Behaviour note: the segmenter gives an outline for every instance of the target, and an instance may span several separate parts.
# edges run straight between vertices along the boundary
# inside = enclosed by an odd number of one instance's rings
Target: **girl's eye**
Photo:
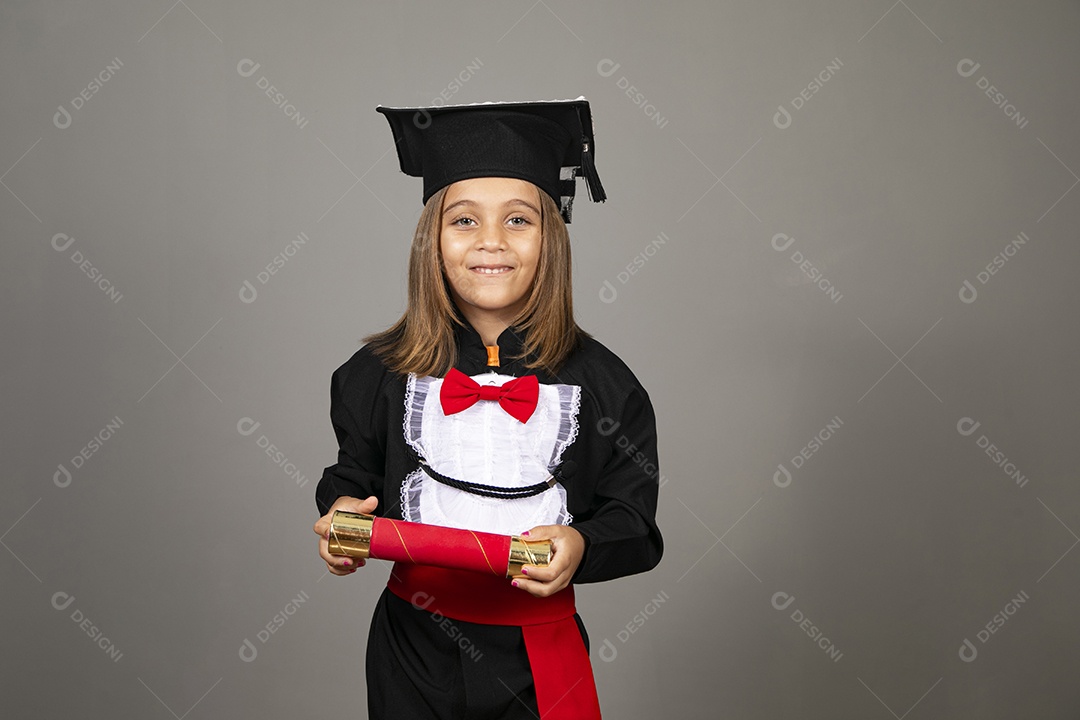
[[[523,216],[517,216],[510,219],[510,222],[518,226],[522,226],[530,224],[529,219]]]
[[[470,223],[474,222],[472,218],[465,217],[461,217],[453,221],[450,225],[460,225],[464,226],[465,223]]]

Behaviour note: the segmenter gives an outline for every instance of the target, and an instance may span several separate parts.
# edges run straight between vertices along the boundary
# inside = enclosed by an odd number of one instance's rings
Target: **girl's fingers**
[[[553,563],[547,567],[529,566],[522,567],[524,578],[517,578],[513,580],[517,587],[524,589],[535,595],[544,597],[560,590],[568,584],[568,579],[566,575],[566,561],[559,563]]]
[[[532,565],[524,566],[522,570],[528,579],[535,580],[539,582],[550,582],[556,580],[564,571],[566,563],[555,562],[545,567]]]
[[[524,578],[515,578],[512,582],[515,587],[538,597],[546,597],[551,595],[565,587],[566,583],[562,581],[548,582],[541,582]]]
[[[366,563],[365,559],[355,558],[335,558],[335,562],[327,562],[328,569],[334,574],[341,576],[351,574],[356,571],[359,567],[363,567]],[[344,565],[345,561],[349,561],[350,565]],[[342,562],[337,562],[339,560]]]
[[[366,564],[365,558],[348,557],[341,555],[334,555],[329,553],[328,548],[328,540],[321,536],[318,542],[320,556],[332,569],[353,570]]]

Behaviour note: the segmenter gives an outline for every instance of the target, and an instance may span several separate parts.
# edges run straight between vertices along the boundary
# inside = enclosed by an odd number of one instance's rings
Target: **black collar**
[[[497,339],[499,366],[488,366],[488,351],[479,333],[458,309],[457,316],[462,325],[455,324],[454,328],[458,351],[458,358],[455,366],[461,371],[471,375],[491,371],[506,375],[518,376],[530,372],[522,366],[522,361],[513,358],[522,352],[526,332],[512,325],[503,330]]]

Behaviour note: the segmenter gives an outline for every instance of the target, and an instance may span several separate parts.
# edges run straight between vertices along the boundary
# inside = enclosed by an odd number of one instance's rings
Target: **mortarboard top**
[[[586,179],[589,196],[596,203],[607,199],[594,165],[595,147],[590,107],[584,96],[573,100],[526,102],[491,102],[418,108],[392,108],[379,106],[375,109],[387,117],[393,133],[402,173],[424,179],[423,203],[440,189],[457,181],[477,177],[510,177],[530,181],[551,196],[559,207],[565,222],[569,223],[576,186],[575,178],[581,176]]]

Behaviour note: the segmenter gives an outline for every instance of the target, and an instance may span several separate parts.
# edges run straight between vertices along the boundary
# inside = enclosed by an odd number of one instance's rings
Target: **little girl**
[[[606,199],[595,169],[591,115],[587,100],[571,101],[500,103],[403,109],[378,108],[390,121],[403,173],[424,178],[424,204],[413,240],[409,264],[407,309],[396,325],[364,339],[366,344],[332,374],[330,415],[339,446],[338,462],[326,469],[317,487],[319,553],[333,575],[350,575],[366,562],[327,553],[330,516],[338,509],[421,523],[550,540],[553,552],[549,566],[526,565],[519,580],[397,563],[375,608],[365,658],[370,718],[600,718],[585,628],[574,606],[574,586],[652,570],[664,549],[655,518],[659,475],[654,412],[648,395],[627,365],[574,322],[568,230],[577,175],[585,177],[593,201]]]

